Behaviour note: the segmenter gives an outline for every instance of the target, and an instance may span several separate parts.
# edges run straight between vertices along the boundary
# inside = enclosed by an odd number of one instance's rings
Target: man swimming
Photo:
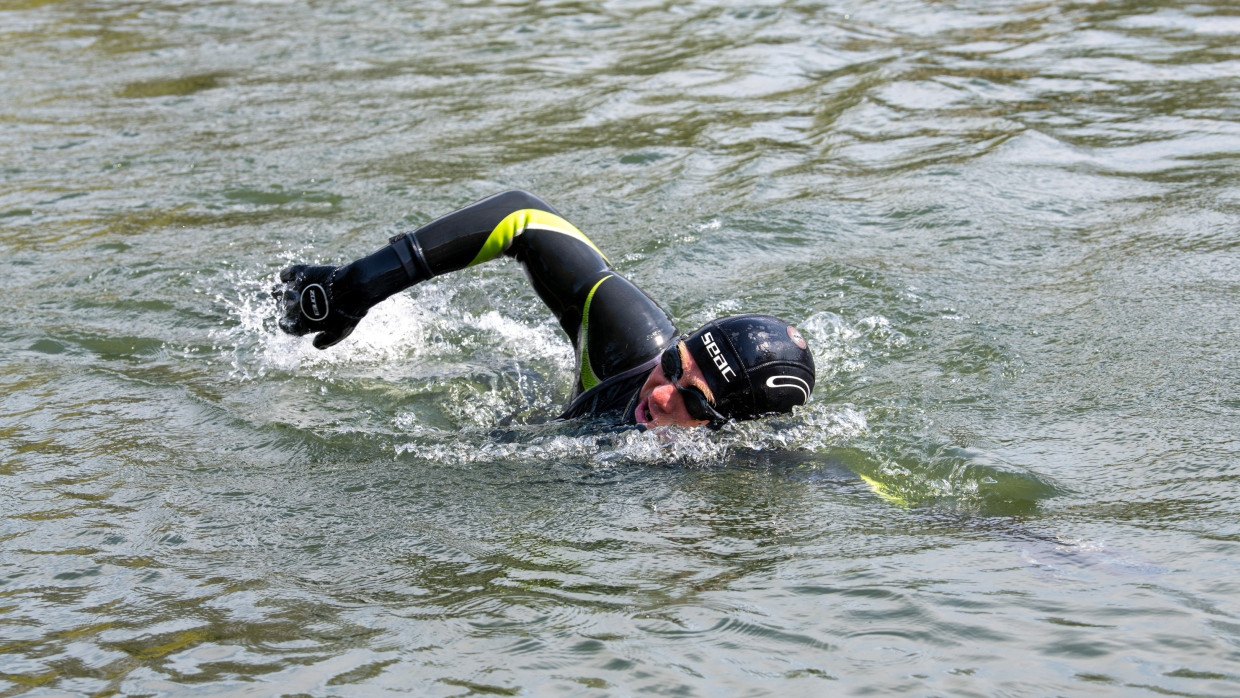
[[[578,373],[572,400],[560,418],[606,416],[641,425],[719,426],[731,419],[748,419],[775,413],[785,413],[808,401],[815,382],[813,358],[797,328],[768,315],[743,314],[712,320],[691,334],[681,335],[657,303],[613,269],[605,257],[588,238],[540,198],[517,189],[491,196],[389,240],[388,246],[345,266],[292,265],[281,272],[275,295],[281,306],[280,329],[295,335],[316,334],[312,345],[323,350],[346,338],[371,307],[416,283],[505,255],[515,258],[524,268],[537,294],[555,315],[574,346]]]

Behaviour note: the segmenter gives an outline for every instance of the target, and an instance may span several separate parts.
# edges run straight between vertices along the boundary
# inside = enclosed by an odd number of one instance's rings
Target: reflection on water
[[[0,692],[341,694],[927,693],[961,695],[1137,692],[1222,695],[1236,692],[1238,512],[1234,483],[1237,355],[1236,40],[1240,24],[1226,3],[1085,3],[996,7],[975,3],[535,3],[131,4],[16,1],[0,7],[0,239],[6,317],[0,335]],[[795,415],[706,432],[617,430],[548,421],[567,399],[573,355],[515,265],[498,264],[427,283],[376,308],[347,342],[325,353],[278,332],[266,290],[289,261],[342,262],[467,201],[512,186],[547,197],[688,328],[725,312],[763,311],[795,319],[813,347],[820,374],[814,402]]]

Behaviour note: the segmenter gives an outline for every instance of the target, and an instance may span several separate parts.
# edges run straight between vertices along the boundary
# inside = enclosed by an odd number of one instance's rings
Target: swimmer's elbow
[[[512,210],[535,209],[549,212],[558,215],[560,214],[549,204],[539,197],[527,191],[518,189],[511,189],[492,196],[496,203],[502,203],[504,208]]]

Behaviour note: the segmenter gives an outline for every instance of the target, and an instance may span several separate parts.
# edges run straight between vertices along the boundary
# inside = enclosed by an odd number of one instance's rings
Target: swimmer
[[[388,246],[345,266],[292,265],[280,273],[281,284],[274,293],[280,305],[280,329],[294,335],[315,334],[312,345],[323,350],[345,339],[374,305],[419,282],[505,255],[520,262],[536,292],[556,317],[575,348],[578,372],[572,401],[558,418],[605,417],[648,427],[671,425],[717,427],[728,421],[788,412],[809,400],[815,381],[814,360],[797,328],[769,315],[746,314],[714,319],[692,333],[681,334],[657,303],[616,271],[593,243],[545,202],[530,193],[515,190],[493,195],[389,240]]]

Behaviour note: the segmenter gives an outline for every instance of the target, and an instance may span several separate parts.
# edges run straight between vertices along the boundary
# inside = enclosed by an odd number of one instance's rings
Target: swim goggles
[[[679,382],[683,374],[683,369],[680,351],[680,347],[684,342],[679,340],[663,352],[660,361],[661,369],[666,377],[674,386],[680,395],[688,414],[695,419],[709,422],[713,424],[721,424],[728,421],[727,417],[718,412],[701,391],[696,386],[682,387]]]

